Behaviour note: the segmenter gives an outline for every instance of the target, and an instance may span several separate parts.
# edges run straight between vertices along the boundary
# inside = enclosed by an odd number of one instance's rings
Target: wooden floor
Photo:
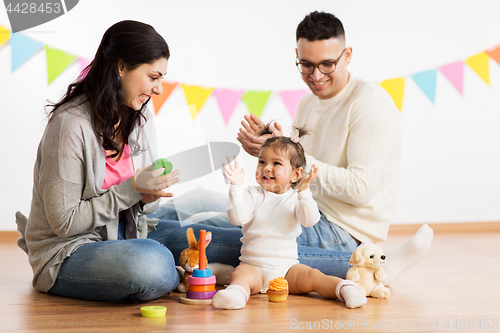
[[[287,303],[269,303],[265,295],[252,296],[244,310],[217,310],[209,306],[186,305],[179,303],[179,297],[183,294],[173,293],[155,301],[144,303],[133,302],[113,303],[92,302],[49,295],[35,291],[31,286],[31,269],[26,255],[11,241],[0,242],[0,332],[228,332],[273,331],[345,331],[372,332],[488,332],[500,331],[500,230],[457,232],[444,229],[435,233],[432,246],[424,260],[403,274],[391,287],[391,296],[388,300],[369,299],[366,305],[358,309],[347,309],[342,302],[323,299],[315,294],[304,296],[290,295]],[[144,318],[140,316],[140,307],[146,304],[167,306],[167,316],[162,318]],[[389,241],[382,243],[383,247],[388,247],[407,239],[411,234],[404,231],[390,232]]]

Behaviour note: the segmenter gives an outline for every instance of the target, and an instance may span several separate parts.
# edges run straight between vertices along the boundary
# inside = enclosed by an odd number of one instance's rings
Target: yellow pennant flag
[[[405,78],[398,78],[394,79],[386,80],[380,83],[380,84],[390,95],[394,101],[394,102],[396,106],[399,110],[401,113],[403,99],[405,82]]]
[[[465,62],[489,85],[489,57],[487,53],[483,52],[478,54],[467,59]]]
[[[10,30],[7,29],[2,26],[0,26],[0,46],[10,39]]]
[[[193,121],[197,115],[208,98],[211,94],[214,88],[206,88],[198,86],[193,85],[181,84],[184,91],[187,103],[189,106]],[[194,107],[191,106],[194,105]]]

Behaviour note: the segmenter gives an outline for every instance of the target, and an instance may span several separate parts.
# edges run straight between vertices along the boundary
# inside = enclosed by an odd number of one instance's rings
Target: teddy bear
[[[380,246],[375,244],[361,244],[353,253],[349,262],[353,266],[348,271],[346,277],[347,279],[355,282],[361,292],[368,296],[379,298],[388,298],[390,295],[390,290],[384,286],[382,282],[386,276],[385,272],[382,267],[385,265],[386,260],[386,256],[384,255]]]
[[[179,262],[180,266],[184,269],[184,273],[181,282],[177,288],[178,291],[183,293],[187,292],[189,286],[188,282],[188,277],[192,275],[193,269],[198,268],[200,256],[199,251],[199,240],[197,242],[192,228],[188,228],[186,232],[186,236],[188,241],[189,247],[181,252]],[[212,236],[211,232],[206,232],[206,241],[205,248],[210,243]],[[205,263],[208,264],[208,262],[205,255]]]

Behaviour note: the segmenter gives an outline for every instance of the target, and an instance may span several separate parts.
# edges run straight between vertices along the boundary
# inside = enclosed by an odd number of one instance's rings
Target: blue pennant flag
[[[43,43],[35,40],[22,34],[16,33],[12,33],[10,40],[12,52],[12,73],[16,70],[37,52],[43,48]]]
[[[412,78],[420,88],[426,95],[431,101],[434,105],[435,101],[436,83],[437,73],[437,69],[432,69],[434,70],[430,70],[411,75]]]

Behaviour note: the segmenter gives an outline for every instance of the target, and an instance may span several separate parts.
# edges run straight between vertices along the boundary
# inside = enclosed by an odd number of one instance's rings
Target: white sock
[[[349,280],[344,280],[339,282],[336,288],[336,293],[337,297],[345,302],[348,308],[357,308],[362,306],[367,303],[367,298],[361,293],[356,285],[353,281]]]
[[[214,296],[212,301],[212,305],[217,308],[224,309],[239,309],[244,308],[248,299],[248,295],[246,291],[242,286],[236,285],[229,285],[226,289],[218,291]]]
[[[433,236],[433,230],[425,223],[415,234],[412,238],[398,245],[385,250],[384,253],[387,257],[386,265],[383,267],[386,274],[386,277],[383,282],[384,286],[388,286],[404,272],[423,258],[429,249]]]

